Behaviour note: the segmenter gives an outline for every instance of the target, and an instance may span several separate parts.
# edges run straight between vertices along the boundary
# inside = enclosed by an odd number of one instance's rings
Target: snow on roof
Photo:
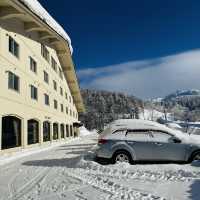
[[[48,25],[61,36],[68,42],[71,53],[71,54],[73,53],[73,49],[71,44],[71,40],[69,36],[65,31],[53,18],[37,0],[18,0],[25,5],[36,15],[44,22]]]

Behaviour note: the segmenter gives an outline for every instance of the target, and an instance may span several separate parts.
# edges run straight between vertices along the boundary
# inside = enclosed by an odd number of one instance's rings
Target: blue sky
[[[195,68],[193,60],[196,56],[200,45],[200,0],[166,0],[168,1],[155,0],[151,1],[147,0],[103,0],[99,1],[87,0],[83,1],[79,0],[68,1],[64,0],[55,1],[39,0],[48,11],[65,29],[70,35],[74,49],[73,57],[82,87],[90,88],[105,89],[124,92],[144,98],[163,96],[177,89],[186,89],[195,88],[200,89],[198,79],[195,83],[187,78],[186,70],[177,66],[180,59],[190,59],[185,62],[193,66],[184,66],[189,70]],[[153,78],[150,74],[155,71],[154,68],[162,67],[164,62],[168,62],[168,58],[178,59],[177,62],[173,62],[173,68],[175,72],[177,67],[182,75],[182,82],[178,82],[175,78],[171,81],[173,88],[169,85],[164,89],[156,84],[155,78],[161,75],[155,73]],[[129,76],[129,82],[125,81],[121,81],[121,85],[115,88],[116,82],[115,76],[120,70],[116,71],[120,63],[120,68],[127,69],[127,72],[133,73],[134,81]],[[135,74],[135,63],[140,72],[144,67],[152,70],[148,74],[151,80],[147,83],[143,73],[138,73],[136,79]],[[102,72],[104,68],[104,74],[99,75],[90,73],[90,76],[82,76],[84,72],[98,71]],[[103,81],[107,81],[107,86],[103,85],[100,81],[103,77]],[[134,70],[128,71],[130,65]],[[112,73],[106,70],[113,68]],[[141,62],[145,62],[145,66],[141,66]],[[161,73],[163,71],[158,69],[157,73]],[[133,85],[129,88],[130,80]],[[194,75],[200,72],[195,70]],[[152,87],[145,87],[150,84]],[[125,75],[124,79],[128,78]],[[110,80],[113,80],[112,84]]]

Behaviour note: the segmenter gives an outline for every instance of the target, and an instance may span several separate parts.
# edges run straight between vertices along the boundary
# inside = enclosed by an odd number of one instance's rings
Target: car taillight
[[[104,144],[108,141],[105,139],[99,139],[98,142],[98,144]]]

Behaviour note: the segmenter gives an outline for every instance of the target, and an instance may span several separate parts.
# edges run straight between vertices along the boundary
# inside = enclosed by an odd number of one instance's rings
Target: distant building
[[[24,148],[31,146],[38,146],[44,143],[48,143],[72,137],[77,133],[76,126],[78,122],[78,113],[84,111],[84,107],[77,80],[71,55],[72,51],[71,42],[64,31],[48,14],[37,1],[27,0],[1,0],[0,3],[0,151],[3,150],[2,152]]]

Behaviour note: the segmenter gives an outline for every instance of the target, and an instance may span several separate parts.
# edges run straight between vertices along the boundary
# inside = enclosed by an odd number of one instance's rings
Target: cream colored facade
[[[0,98],[0,150],[2,145],[2,118],[8,116],[14,116],[21,120],[21,145],[13,149],[15,150],[32,146],[37,146],[43,144],[48,144],[51,142],[61,140],[61,129],[60,125],[63,124],[64,130],[64,136],[63,140],[68,138],[67,136],[73,137],[77,129],[73,127],[73,135],[67,135],[67,130],[70,134],[70,127],[73,123],[78,122],[78,112],[82,112],[84,109],[75,73],[74,68],[69,49],[67,45],[67,42],[42,22],[24,7],[16,1],[1,0],[0,5],[0,89],[1,87]],[[28,145],[28,120],[30,120],[33,119],[38,122],[39,127],[38,128],[39,141],[35,144]],[[10,71],[19,77],[19,92],[8,88],[8,75]],[[43,121],[50,121],[50,141],[46,142],[43,141]],[[14,56],[9,50],[9,36],[19,45],[19,57]],[[45,45],[49,51],[50,59],[50,63],[41,55],[41,44]],[[36,61],[37,65],[37,73],[33,72],[30,68],[30,57]],[[63,80],[59,74],[59,70],[56,71],[52,68],[51,57],[56,61],[58,70],[60,68],[63,74]],[[58,139],[53,140],[53,123],[58,123]],[[31,85],[37,88],[37,100],[31,99]],[[45,105],[44,94],[49,95],[49,101],[50,105]],[[44,82],[44,71],[48,73],[49,83]],[[32,23],[37,24],[37,28],[27,28],[27,25]],[[10,151],[14,148],[7,148],[0,151],[1,152]],[[53,81],[57,82],[57,92],[54,88]],[[54,107],[54,100],[56,100],[58,104],[56,110]],[[64,92],[62,96],[60,92],[60,86]],[[26,16],[20,14],[21,12],[26,13]],[[63,106],[63,113],[61,110],[61,103]],[[18,14],[11,15],[14,11]]]

